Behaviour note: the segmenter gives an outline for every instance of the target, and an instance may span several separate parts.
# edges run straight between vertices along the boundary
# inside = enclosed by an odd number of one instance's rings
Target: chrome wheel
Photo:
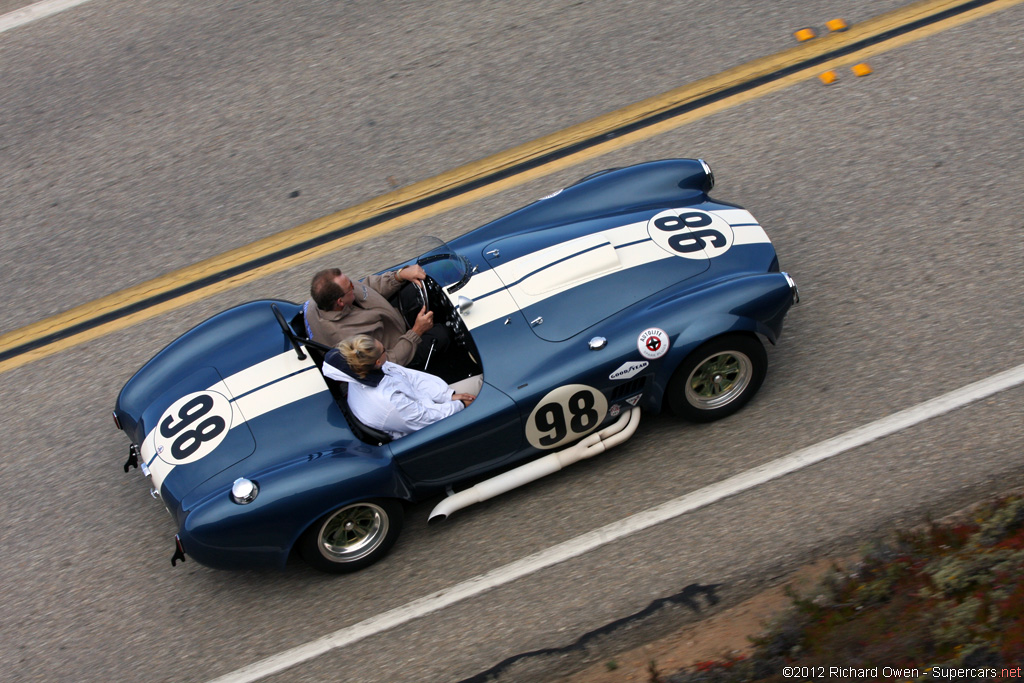
[[[400,500],[384,498],[375,498],[345,505],[324,515],[304,531],[297,543],[297,550],[304,560],[315,569],[331,573],[347,573],[357,571],[372,564],[382,558],[396,542],[403,525],[403,508]]]
[[[385,510],[374,503],[363,502],[341,508],[326,519],[321,526],[318,536],[318,548],[324,557],[333,562],[345,563],[359,560],[374,552],[388,535],[389,525],[389,517]]]
[[[685,419],[696,422],[710,422],[730,415],[744,406],[760,388],[767,372],[767,355],[761,342],[753,334],[733,333],[715,338],[697,347],[676,369],[665,391],[665,403],[672,412]]]
[[[738,351],[726,351],[709,356],[701,361],[688,377],[686,385],[686,401],[697,408],[704,410],[711,410],[723,407],[742,395],[753,377],[753,363],[748,356]]]

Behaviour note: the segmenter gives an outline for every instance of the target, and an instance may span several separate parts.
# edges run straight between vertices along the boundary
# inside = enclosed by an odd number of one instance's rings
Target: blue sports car
[[[117,399],[113,419],[132,442],[125,470],[138,465],[178,526],[172,563],[187,557],[216,568],[283,567],[293,551],[319,570],[351,572],[377,561],[394,545],[402,526],[404,502],[438,498],[431,521],[599,453],[633,436],[641,413],[668,410],[686,420],[709,421],[730,415],[749,401],[766,378],[765,340],[774,344],[798,292],[792,279],[781,271],[770,238],[747,210],[708,197],[715,179],[703,160],[674,159],[603,171],[425,253],[415,260],[428,273],[425,295],[436,318],[451,328],[454,365],[466,374],[483,374],[483,388],[468,408],[396,440],[359,422],[348,408],[345,387],[320,372],[326,348],[309,339],[300,305],[282,301],[253,301],[216,315],[169,344],[129,380]]]

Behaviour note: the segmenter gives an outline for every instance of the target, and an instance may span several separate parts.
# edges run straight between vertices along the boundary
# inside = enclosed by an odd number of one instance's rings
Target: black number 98
[[[184,459],[195,453],[203,443],[216,437],[226,428],[226,422],[222,417],[215,415],[208,417],[192,429],[184,429],[207,415],[214,406],[213,398],[207,394],[199,394],[181,406],[176,416],[178,421],[174,421],[174,416],[169,416],[160,423],[160,434],[165,438],[176,437],[171,446],[171,455],[178,460]]]

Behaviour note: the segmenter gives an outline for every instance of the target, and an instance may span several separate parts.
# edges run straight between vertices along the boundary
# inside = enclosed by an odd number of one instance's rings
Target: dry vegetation
[[[671,674],[660,671],[656,661],[649,664],[646,679],[658,683],[713,683],[829,680],[932,681],[945,679],[982,681],[1020,678],[1024,652],[1024,498],[1016,495],[977,507],[965,519],[901,533],[867,550],[854,570],[833,569],[807,598],[792,594],[791,606],[776,618],[764,635],[755,638],[749,655],[707,661]],[[826,675],[830,667],[843,667],[846,675]],[[948,670],[971,670],[974,676],[958,677]],[[786,667],[807,667],[787,672]]]

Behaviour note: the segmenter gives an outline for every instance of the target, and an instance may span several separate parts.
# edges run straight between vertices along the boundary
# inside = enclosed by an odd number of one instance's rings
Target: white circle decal
[[[669,350],[669,339],[667,334],[659,328],[649,328],[641,333],[638,339],[638,349],[642,356],[649,359],[654,359],[662,357]]]
[[[533,410],[526,424],[526,436],[529,443],[537,449],[551,449],[580,438],[597,428],[604,418],[608,410],[607,398],[598,390],[586,385],[574,384],[556,388],[544,396]]]
[[[692,208],[663,210],[649,220],[647,228],[650,238],[661,247],[674,255],[692,259],[714,258],[723,254],[730,249],[734,241],[734,234],[729,224],[718,215]]]
[[[154,446],[158,457],[172,466],[190,463],[205,457],[217,447],[229,431],[232,421],[232,408],[229,400],[219,392],[205,391],[186,395],[179,399],[167,409],[161,417],[154,431]]]

